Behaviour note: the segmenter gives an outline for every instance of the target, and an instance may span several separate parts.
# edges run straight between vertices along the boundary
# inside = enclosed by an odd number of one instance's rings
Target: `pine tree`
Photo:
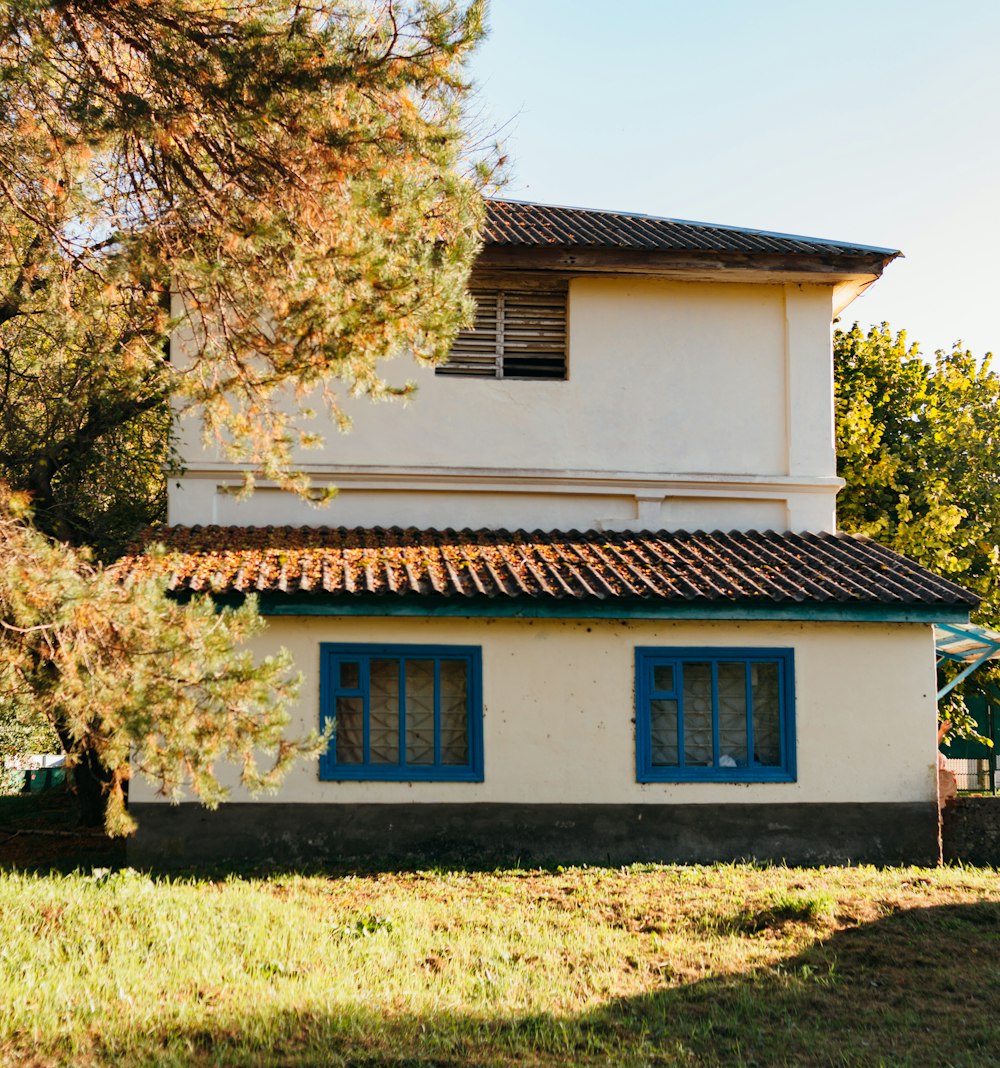
[[[112,569],[89,561],[86,555],[54,542],[32,529],[26,497],[0,488],[0,551],[6,564],[0,571],[0,691],[3,695],[3,717],[9,729],[47,727],[58,737],[74,770],[84,824],[96,825],[103,819],[110,834],[129,833],[135,826],[124,807],[124,783],[140,773],[175,800],[188,788],[205,804],[214,806],[227,795],[214,774],[220,761],[237,765],[242,785],[254,791],[276,787],[297,757],[316,755],[324,741],[315,735],[298,740],[285,737],[288,704],[300,685],[285,651],[258,661],[243,645],[263,627],[252,599],[238,609],[216,609],[208,596],[183,604],[168,596],[154,570],[125,583]],[[262,770],[257,760],[260,752],[273,754],[271,766]]]
[[[337,423],[347,423],[338,399],[346,392],[381,397],[407,391],[386,386],[375,362],[405,352],[421,360],[441,359],[470,307],[464,285],[478,246],[483,170],[467,160],[462,62],[482,31],[482,4],[411,0],[362,3],[178,0],[10,0],[0,14],[0,353],[18,349],[27,331],[37,351],[86,336],[100,365],[124,369],[128,380],[118,426],[129,425],[138,409],[161,412],[163,397],[198,410],[206,435],[231,457],[289,486],[305,487],[292,468],[294,448],[314,442],[303,397],[320,398]],[[183,355],[163,359],[169,335],[184,338]],[[40,521],[50,512],[40,499]]]
[[[171,414],[196,412],[207,440],[233,459],[289,488],[307,489],[292,460],[298,447],[315,442],[306,405],[323,405],[338,426],[348,424],[339,402],[345,393],[381,398],[410,392],[385,385],[376,362],[403,353],[440,360],[470,310],[465,281],[478,248],[482,187],[490,168],[471,161],[465,122],[463,61],[482,32],[483,0],[360,0],[353,2],[254,0],[9,0],[0,9],[0,478],[31,495],[40,530],[113,559],[135,528],[162,514]],[[252,607],[218,615],[209,604],[175,605],[153,581],[124,589],[88,556],[55,546],[26,525],[19,497],[4,493],[0,523],[7,555],[0,589],[0,714],[16,727],[44,721],[55,730],[73,763],[88,823],[109,798],[108,826],[123,830],[122,787],[132,764],[171,793],[187,780],[205,801],[218,800],[212,771],[216,758],[236,757],[254,784],[253,745],[277,746],[276,776],[297,751],[279,740],[285,661],[254,664],[232,647],[259,626]]]

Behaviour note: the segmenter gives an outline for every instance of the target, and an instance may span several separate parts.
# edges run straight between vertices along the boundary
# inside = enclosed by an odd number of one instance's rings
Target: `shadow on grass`
[[[336,878],[352,875],[402,874],[419,871],[486,873],[522,867],[519,863],[510,864],[510,855],[443,846],[434,850],[381,857],[371,855],[308,859],[297,856],[290,858],[225,859],[216,861],[188,862],[177,856],[150,865],[129,857],[129,838],[110,838],[100,830],[79,827],[79,810],[71,790],[62,787],[35,794],[0,795],[0,870],[33,873],[69,873],[96,867],[116,869],[128,866],[138,867],[155,879],[184,879],[225,880],[233,877],[259,879],[300,875]],[[556,871],[559,866],[554,863],[540,863],[529,857],[523,866],[534,871]]]
[[[818,1065],[979,1066],[996,1062],[1000,1041],[1000,904],[983,903],[929,907],[898,912],[875,922],[840,930],[808,950],[767,969],[687,983],[671,975],[669,960],[645,995],[611,1001],[583,1015],[516,1017],[475,1013],[383,1014],[366,1007],[361,994],[355,1004],[324,1011],[305,1005],[300,1012],[260,1013],[237,1018],[206,1014],[204,1025],[182,1031],[169,1024],[100,1048],[99,1057],[115,1064],[312,1066],[317,1064],[382,1066],[519,1064],[546,1065]]]
[[[64,786],[36,793],[0,794],[0,826],[60,828],[64,829],[77,821],[77,812],[70,793]]]
[[[100,831],[78,828],[78,810],[72,794],[64,787],[34,794],[0,795],[0,870],[42,873],[54,872],[65,873],[97,867],[118,867],[125,864],[126,848],[123,840],[109,838]]]

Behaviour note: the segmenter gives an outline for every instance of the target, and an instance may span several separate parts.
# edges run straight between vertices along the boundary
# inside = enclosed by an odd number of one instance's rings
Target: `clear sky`
[[[1000,350],[1000,0],[844,0],[833,4],[804,0],[492,0],[489,35],[472,64],[481,123],[501,130],[512,177],[502,194],[519,199],[630,211],[839,239],[901,249],[905,256],[843,314],[846,321],[888,322],[930,352],[960,339],[978,354]]]

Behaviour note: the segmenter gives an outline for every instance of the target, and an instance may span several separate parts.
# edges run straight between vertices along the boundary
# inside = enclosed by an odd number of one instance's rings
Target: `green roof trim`
[[[474,618],[579,619],[651,619],[876,622],[937,623],[968,623],[969,609],[951,605],[919,605],[853,604],[837,602],[744,603],[736,602],[670,602],[630,599],[542,602],[535,598],[471,599],[412,596],[401,597],[307,594],[303,595],[258,593],[260,613],[265,617],[302,616]],[[245,596],[231,593],[215,596],[221,604],[241,604]]]

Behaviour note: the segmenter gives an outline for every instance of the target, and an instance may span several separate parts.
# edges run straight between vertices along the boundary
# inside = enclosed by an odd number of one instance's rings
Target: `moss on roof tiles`
[[[417,595],[479,599],[530,598],[544,601],[640,599],[654,601],[853,603],[857,604],[975,606],[977,596],[868,538],[843,534],[771,532],[563,532],[394,528],[250,527],[197,526],[150,529],[118,566],[123,576],[161,572],[175,591],[302,593],[396,596]],[[145,554],[144,546],[158,543],[167,549],[165,557]]]

